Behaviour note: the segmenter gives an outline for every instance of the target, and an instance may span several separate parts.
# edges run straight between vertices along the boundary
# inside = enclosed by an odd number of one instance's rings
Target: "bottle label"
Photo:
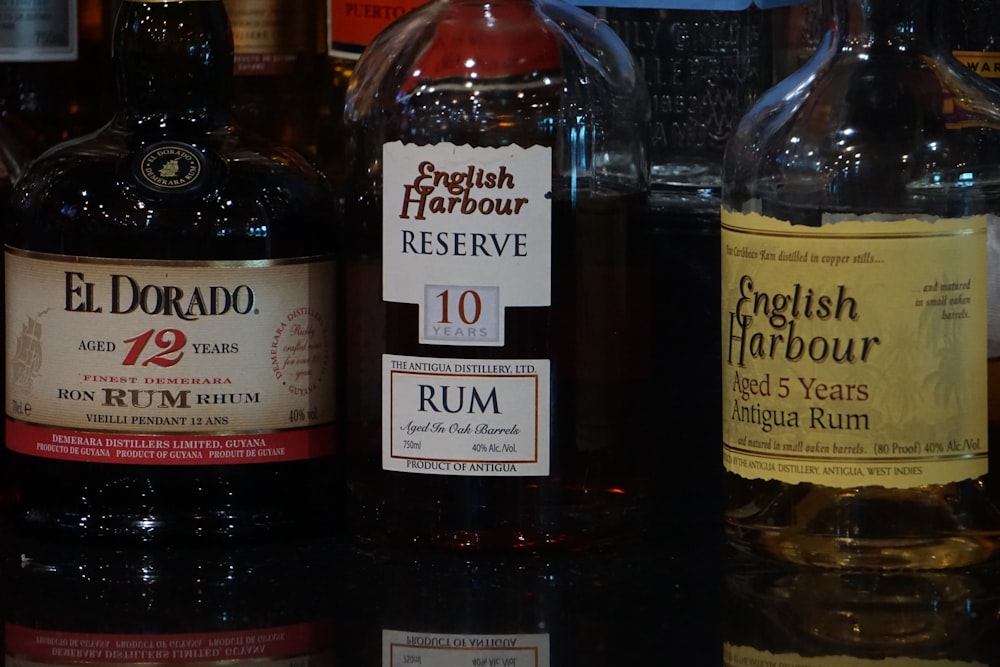
[[[419,305],[419,342],[433,345],[504,346],[504,310],[508,307],[550,306],[551,302],[551,148],[543,147],[478,148],[444,143],[425,147],[393,141],[383,147],[383,300],[390,302]]]
[[[393,21],[409,11],[426,3],[428,0],[395,0],[389,3],[360,2],[352,0],[328,0],[328,51],[330,56],[335,57],[356,60],[372,39]]]
[[[952,55],[974,72],[985,78],[1000,78],[1000,52],[968,51],[954,51]]]
[[[549,637],[548,633],[526,634],[463,634],[412,632],[384,629],[382,635],[383,656],[382,667],[402,667],[406,665],[419,665],[423,667],[464,667],[468,665],[522,667],[549,667]]]
[[[140,665],[157,664],[210,665],[253,664],[267,667],[332,666],[334,662],[330,639],[333,630],[330,622],[312,622],[269,628],[216,632],[163,634],[85,633],[31,628],[9,623],[5,627],[6,667],[54,667],[85,664]]]
[[[30,2],[0,2],[0,62],[73,61],[78,59],[78,9],[76,0],[34,0]]]
[[[383,469],[404,472],[472,476],[544,476],[549,474],[549,360],[450,359],[383,355]]]
[[[891,658],[868,659],[841,654],[824,656],[802,656],[790,653],[777,654],[748,647],[724,643],[723,667],[748,667],[758,665],[766,665],[770,667],[986,667],[986,664],[963,661],[944,660],[936,658],[930,659],[921,659],[908,656]]]
[[[333,260],[321,258],[243,262],[214,262],[101,259],[32,253],[9,248],[6,252],[6,383],[7,447],[19,453],[63,460],[129,464],[196,465],[288,461],[329,455],[333,448],[334,358]]]
[[[276,76],[289,75],[295,71],[302,55],[314,52],[315,12],[311,2],[290,2],[283,0],[224,0],[232,28],[234,44],[234,76]]]
[[[722,211],[722,279],[723,440],[725,469],[747,478],[848,488],[863,485],[905,488],[975,479],[987,473],[987,265],[985,216],[957,219],[830,218],[820,226],[792,225],[774,218]]]

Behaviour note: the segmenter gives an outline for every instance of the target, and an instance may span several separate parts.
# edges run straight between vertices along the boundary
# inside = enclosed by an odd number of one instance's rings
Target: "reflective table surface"
[[[667,539],[586,553],[493,555],[372,550],[329,540],[247,546],[235,549],[123,549],[42,542],[7,533],[3,540],[2,599],[7,666],[91,664],[417,665],[421,667],[534,667],[546,665],[724,665],[734,667],[1000,665],[1000,570],[883,574],[788,569],[730,554],[715,527],[681,526]]]

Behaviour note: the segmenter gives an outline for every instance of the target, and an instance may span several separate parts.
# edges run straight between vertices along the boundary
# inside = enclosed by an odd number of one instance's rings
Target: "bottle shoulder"
[[[111,125],[84,137],[58,145],[35,160],[14,186],[12,218],[6,229],[8,244],[83,254],[99,240],[136,243],[135,252],[160,253],[150,242],[169,238],[208,241],[223,253],[226,240],[250,242],[264,253],[283,251],[273,246],[274,239],[284,239],[288,247],[307,244],[287,242],[295,235],[321,235],[314,248],[317,253],[332,253],[337,213],[329,186],[321,171],[294,150],[224,131],[179,138],[142,137]],[[91,240],[73,251],[67,240],[81,241],[84,237]],[[190,247],[192,256],[212,252],[206,248]]]
[[[725,151],[723,197],[728,206],[741,206],[748,200],[767,199],[792,201],[803,206],[889,212],[923,207],[953,209],[974,198],[995,199],[1000,172],[1000,93],[968,72],[950,54],[854,51],[830,49],[761,97],[735,128]]]

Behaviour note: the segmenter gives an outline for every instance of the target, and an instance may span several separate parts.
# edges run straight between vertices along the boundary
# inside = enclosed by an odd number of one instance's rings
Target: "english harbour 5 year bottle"
[[[956,60],[933,33],[929,0],[834,0],[832,26],[809,64],[764,96],[738,126],[727,149],[724,170],[722,225],[722,408],[724,460],[728,474],[727,517],[731,538],[740,547],[799,563],[866,568],[942,568],[968,565],[994,557],[1000,544],[1000,512],[990,495],[996,472],[988,473],[988,443],[1000,415],[991,411],[997,390],[994,358],[1000,355],[1000,329],[997,325],[997,212],[1000,207],[1000,107],[995,90]]]
[[[261,536],[312,527],[327,520],[327,461],[333,446],[334,230],[329,193],[321,176],[293,151],[242,138],[228,122],[233,56],[231,33],[222,0],[124,0],[117,18],[113,47],[121,104],[110,123],[95,133],[58,146],[37,159],[15,189],[13,217],[5,223],[6,331],[6,433],[19,500],[17,517],[26,527],[45,532],[135,540],[177,540]]]
[[[354,385],[344,394],[350,419],[343,449],[351,494],[350,522],[361,535],[400,543],[483,549],[566,545],[607,538],[639,518],[648,488],[647,444],[654,438],[644,428],[648,342],[642,206],[647,182],[643,140],[648,112],[645,88],[626,49],[609,28],[582,11],[559,2],[435,0],[406,14],[378,36],[363,53],[349,85],[345,115],[350,153],[346,208],[347,375]]]

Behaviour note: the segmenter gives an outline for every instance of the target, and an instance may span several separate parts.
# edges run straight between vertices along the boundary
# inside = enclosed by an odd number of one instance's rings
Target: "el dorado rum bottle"
[[[23,523],[36,529],[122,539],[194,539],[265,536],[288,530],[316,529],[328,523],[327,460],[333,449],[334,397],[334,225],[329,194],[321,175],[293,150],[244,138],[229,131],[233,48],[222,0],[192,2],[124,0],[113,39],[121,101],[113,120],[98,133],[57,146],[34,163],[16,188],[14,217],[6,222],[6,432]]]
[[[835,3],[830,43],[807,66],[768,93],[741,121],[726,151],[722,215],[722,406],[724,462],[727,470],[727,522],[736,546],[799,563],[866,568],[940,568],[966,565],[993,557],[1000,545],[1000,513],[990,496],[997,472],[988,470],[989,441],[997,419],[994,359],[1000,355],[1000,327],[996,326],[998,256],[994,249],[1000,199],[993,184],[1000,175],[1000,97],[936,45],[927,0],[851,0]]]
[[[345,113],[349,145],[346,214],[346,411],[350,415],[343,451],[351,497],[350,520],[360,534],[402,543],[478,548],[536,547],[604,539],[639,517],[648,489],[648,452],[655,438],[644,430],[648,347],[648,311],[642,210],[647,181],[643,140],[648,105],[644,87],[626,48],[606,25],[565,4],[516,0],[487,3],[437,0],[407,13],[374,40],[362,56],[349,86]]]

